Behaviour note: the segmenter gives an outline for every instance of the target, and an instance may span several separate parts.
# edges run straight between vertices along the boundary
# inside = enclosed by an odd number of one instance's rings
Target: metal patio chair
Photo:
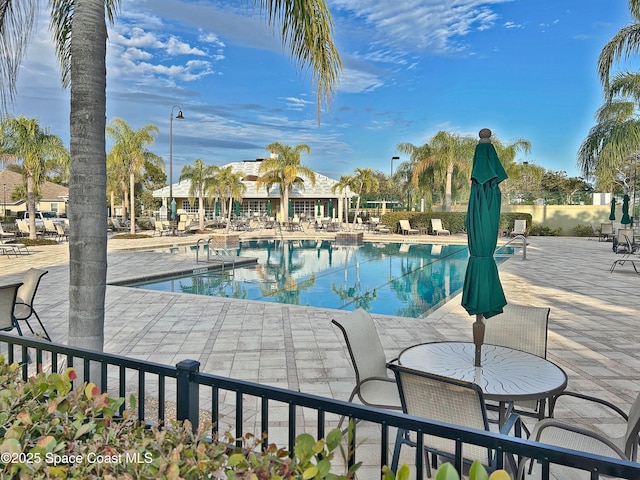
[[[22,336],[22,332],[19,324],[14,314],[14,307],[16,303],[18,290],[22,283],[17,283],[0,286],[0,330],[5,331],[11,330],[15,328],[20,336]]]
[[[18,290],[14,311],[14,318],[18,321],[25,321],[31,333],[36,335],[28,320],[33,316],[35,316],[47,340],[52,341],[34,307],[34,300],[41,278],[49,271],[33,268],[31,268],[25,272],[22,280],[22,284]]]
[[[349,397],[350,403],[356,396],[364,405],[395,410],[401,410],[401,403],[395,379],[387,375],[387,362],[384,350],[371,315],[360,307],[339,320],[333,319],[332,323],[338,327],[344,336],[356,377],[356,383]],[[342,424],[344,417],[340,419],[339,428]]]
[[[490,431],[485,401],[481,388],[476,384],[415,370],[396,364],[388,364],[389,368],[394,372],[398,384],[403,412],[410,415],[461,426]],[[424,454],[428,477],[430,473],[428,453],[432,454],[432,466],[436,469],[438,457],[454,458],[456,454],[456,444],[454,440],[424,434]],[[478,460],[489,470],[496,469],[497,451],[472,444],[465,444],[463,448],[465,464]],[[397,433],[391,469],[397,471],[401,447],[405,445],[416,446],[415,434],[400,430]],[[521,423],[517,414],[508,413],[506,421],[500,430],[501,434],[509,434],[513,429],[518,437],[521,433]]]

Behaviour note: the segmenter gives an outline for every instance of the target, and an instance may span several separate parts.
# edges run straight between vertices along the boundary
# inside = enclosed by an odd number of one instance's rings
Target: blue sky
[[[422,144],[440,130],[474,136],[485,126],[506,143],[522,137],[532,143],[531,153],[518,159],[577,176],[576,152],[593,123],[593,115],[603,100],[595,63],[604,44],[630,20],[626,0],[327,0],[334,18],[336,43],[344,64],[344,74],[330,111],[322,111],[321,124],[317,125],[315,96],[310,73],[301,72],[282,49],[280,39],[252,9],[253,1],[123,0],[121,13],[109,33],[108,56],[107,119],[122,117],[134,128],[153,123],[160,131],[151,149],[169,164],[169,122],[172,106],[181,106],[185,120],[173,120],[173,168],[175,181],[181,168],[198,158],[215,165],[267,156],[265,145],[277,141],[291,145],[307,143],[312,153],[302,158],[303,163],[333,179],[353,172],[356,167],[371,167],[387,174],[398,143]],[[43,12],[20,74],[17,99],[10,113],[36,118],[68,144],[69,92],[62,89],[48,30],[48,16]]]

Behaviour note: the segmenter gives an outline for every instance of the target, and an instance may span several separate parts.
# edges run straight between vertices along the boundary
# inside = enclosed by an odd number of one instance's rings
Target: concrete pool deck
[[[182,294],[154,292],[108,285],[105,306],[105,351],[112,353],[173,365],[183,359],[200,360],[202,371],[346,400],[353,386],[354,375],[343,340],[330,321],[347,313],[335,310]],[[508,302],[550,307],[548,358],[563,368],[569,377],[568,388],[609,400],[627,410],[640,391],[640,280],[629,264],[608,272],[612,262],[622,256],[612,253],[611,244],[594,239],[565,237],[529,237],[526,261],[516,256],[498,267]],[[33,248],[30,256],[0,258],[0,283],[17,281],[29,267],[45,268],[50,272],[43,277],[34,305],[55,342],[66,343],[68,312],[68,247],[66,242],[59,245]],[[373,315],[389,359],[406,347],[421,342],[448,340],[471,341],[471,317],[461,308],[459,295],[424,319]],[[115,282],[136,272],[150,273],[197,267],[193,256],[126,250],[133,248],[153,248],[187,242],[192,244],[204,236],[108,240],[108,282]],[[562,416],[608,434],[621,435],[625,426],[602,409],[571,407],[562,410]],[[465,237],[377,235],[364,238],[380,241],[466,242]],[[331,235],[309,232],[307,238],[331,238]],[[240,238],[254,238],[253,231]],[[285,233],[285,238],[301,237]]]

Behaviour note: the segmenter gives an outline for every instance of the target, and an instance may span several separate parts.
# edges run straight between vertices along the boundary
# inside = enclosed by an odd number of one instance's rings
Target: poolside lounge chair
[[[512,231],[510,232],[510,236],[513,237],[519,235],[527,236],[527,221],[522,219],[516,219],[514,222],[514,227]]]
[[[615,260],[612,264],[610,268],[610,272],[613,272],[616,266],[622,266],[629,262],[633,267],[636,273],[640,274],[638,267],[635,262],[637,261],[640,267],[640,259],[635,260],[630,257],[635,253],[636,248],[631,240],[628,236],[624,235],[624,242],[626,245],[626,250],[625,255],[623,259]]]
[[[441,219],[438,219],[432,218],[431,221],[432,228],[432,232],[436,235],[450,235],[450,231],[443,228]]]
[[[533,354],[542,358],[547,358],[548,322],[550,308],[521,305],[510,303],[503,308],[503,313],[486,320],[484,343],[507,347]],[[536,417],[540,419],[544,417],[546,400],[518,402],[517,413]],[[489,405],[493,409],[494,405]]]
[[[33,305],[36,293],[41,279],[49,271],[34,268],[30,268],[23,276],[23,282],[17,292],[17,298],[15,302],[14,317],[16,321],[25,321],[32,334],[36,334],[28,320],[33,316],[35,316],[42,329],[45,339],[52,341]]]
[[[30,229],[29,225],[26,220],[16,220],[16,223],[18,227],[18,231],[20,236],[26,237],[30,237]],[[41,233],[37,231],[36,232],[36,236],[42,235],[41,234]]]
[[[333,319],[332,323],[338,327],[344,336],[356,377],[356,384],[349,397],[350,403],[356,396],[364,405],[395,410],[401,410],[401,403],[395,380],[387,375],[387,362],[384,350],[371,315],[363,309],[359,308],[339,320]],[[341,418],[339,425],[340,426],[345,418]]]
[[[389,368],[394,372],[398,384],[403,412],[410,415],[466,427],[489,431],[490,429],[482,388],[475,384],[411,369],[395,364],[389,364]],[[428,452],[432,454],[432,463],[436,468],[438,456],[453,458],[456,453],[456,443],[452,440],[426,435],[424,435],[424,452],[428,476],[429,472]],[[471,444],[464,444],[463,449],[465,464],[477,459],[490,470],[496,469],[496,451]],[[399,430],[397,434],[391,469],[397,471],[401,447],[405,445],[416,446],[415,434],[408,435],[406,431]],[[518,415],[510,414],[499,433],[508,434],[519,420]]]
[[[56,223],[55,226],[57,234],[57,240],[60,241],[67,240],[68,242],[68,234],[65,228],[60,224]]]
[[[119,220],[114,217],[110,219],[113,227],[113,231],[116,232],[126,232],[130,230],[128,226],[120,224]]]
[[[637,453],[640,429],[640,395],[638,395],[632,405],[628,415],[617,406],[605,400],[595,397],[569,391],[565,391],[556,396],[550,407],[551,418],[541,420],[535,425],[530,438],[531,440],[608,457],[618,458],[637,462]],[[606,407],[610,411],[615,413],[626,421],[626,430],[623,436],[617,437],[609,436],[586,428],[582,425],[573,425],[553,418],[554,410],[558,400],[565,395],[585,401],[583,407],[588,409]],[[521,461],[517,478],[523,478],[524,468],[529,459],[525,458]],[[576,402],[572,408],[581,408]]]
[[[47,235],[52,236],[56,236],[58,235],[54,222],[50,219],[43,219],[44,230],[44,234]]]
[[[3,228],[1,222],[0,225],[0,241],[4,240],[4,238],[15,238],[16,236],[16,234],[12,232],[5,232]]]
[[[14,329],[17,329],[19,335],[23,335],[18,323],[14,315],[14,306],[16,302],[17,294],[19,288],[22,284],[20,281],[19,283],[4,285],[0,286],[0,331],[5,331]]]
[[[405,219],[403,220],[399,220],[400,229],[400,233],[403,234],[418,234],[419,230],[411,227],[409,220]]]
[[[602,223],[600,229],[599,241],[608,241],[609,239],[613,239],[614,230],[613,227],[613,223]]]

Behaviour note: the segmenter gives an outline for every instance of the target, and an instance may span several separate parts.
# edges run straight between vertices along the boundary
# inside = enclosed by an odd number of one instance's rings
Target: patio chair
[[[36,335],[28,320],[34,315],[42,329],[45,339],[52,341],[33,305],[36,293],[41,279],[49,271],[31,268],[23,274],[23,282],[18,291],[14,311],[14,318],[18,321],[25,321],[31,333]]]
[[[547,358],[548,322],[550,308],[521,305],[510,303],[503,308],[503,313],[486,320],[484,340],[484,344],[503,346],[530,353],[542,358]],[[517,402],[517,413],[536,417],[540,419],[544,418],[546,404],[546,400],[532,401]],[[490,408],[494,409],[494,405],[490,404]]]
[[[550,413],[552,417],[558,400],[563,397],[568,396],[585,401],[583,408],[599,408],[598,405],[604,407],[619,416],[626,421],[626,431],[622,436],[618,437],[609,436],[586,428],[582,425],[573,425],[553,418],[544,419],[536,423],[530,439],[539,442],[604,456],[623,459],[631,461],[637,461],[637,451],[640,438],[640,394],[636,398],[627,414],[619,407],[603,399],[570,391],[565,391],[555,397],[550,405]],[[525,457],[520,463],[517,478],[523,478],[525,464],[531,460]],[[584,403],[580,400],[573,408],[581,408],[575,406]]]
[[[16,223],[18,227],[18,232],[20,236],[26,237],[30,237],[30,229],[29,225],[26,220],[16,220]],[[36,236],[40,236],[41,234],[40,232],[36,231]]]
[[[403,234],[418,234],[419,230],[411,227],[409,220],[405,219],[403,220],[399,220],[400,229],[400,233]]]
[[[44,234],[47,235],[52,236],[56,236],[58,235],[54,222],[50,219],[43,219],[44,230]]]
[[[634,253],[638,246],[638,245],[634,243],[634,230],[630,228],[621,228],[617,230],[615,235],[613,239],[613,251],[616,253]],[[628,243],[627,240],[631,240]]]
[[[611,264],[610,270],[611,274],[617,266],[622,266],[629,262],[633,267],[636,273],[636,274],[640,274],[638,267],[635,262],[638,261],[640,265],[640,259],[636,260],[632,259],[631,257],[635,252],[637,245],[635,247],[629,236],[624,235],[624,244],[626,245],[625,250],[624,258],[616,260]]]
[[[432,228],[432,232],[436,235],[450,235],[450,231],[443,228],[441,219],[438,219],[432,218],[431,221]]]
[[[401,403],[395,380],[387,375],[387,362],[384,350],[371,315],[363,309],[359,308],[339,320],[333,319],[332,323],[338,327],[344,336],[356,377],[356,383],[349,397],[350,403],[356,396],[364,405],[395,410],[401,410]],[[342,424],[344,417],[340,419],[339,428]]]
[[[602,223],[600,228],[599,241],[608,241],[608,240],[613,238],[614,231],[613,227],[613,223]]]
[[[5,237],[8,238],[14,239],[16,236],[16,234],[12,232],[5,232],[3,228],[2,223],[0,223],[0,241],[2,241]]]
[[[18,283],[5,285],[0,286],[0,330],[5,331],[11,330],[15,328],[20,336],[22,336],[22,332],[14,314],[14,307],[16,302],[18,290],[22,283]]]
[[[110,219],[113,227],[113,231],[116,232],[126,232],[130,230],[128,226],[120,224],[119,220],[114,217]]]
[[[389,368],[395,373],[401,400],[403,412],[410,415],[455,425],[490,431],[485,402],[481,387],[476,384],[415,370],[396,364],[388,364]],[[424,451],[427,473],[430,477],[428,453],[432,453],[432,466],[437,467],[438,456],[453,458],[456,453],[456,441],[429,435],[424,435]],[[489,470],[496,469],[496,452],[491,449],[466,443],[463,447],[465,465],[477,459]],[[401,447],[405,445],[416,446],[415,434],[409,434],[405,431],[399,430],[396,439],[391,469],[397,471]],[[513,428],[520,435],[520,422],[518,416],[511,413],[500,430],[501,434],[508,434]]]
[[[513,237],[519,235],[527,236],[527,221],[522,219],[516,219],[514,222],[514,227],[510,233],[510,236]]]
[[[68,240],[68,233],[65,229],[61,224],[55,223],[55,227],[57,234],[57,240],[60,241]]]

